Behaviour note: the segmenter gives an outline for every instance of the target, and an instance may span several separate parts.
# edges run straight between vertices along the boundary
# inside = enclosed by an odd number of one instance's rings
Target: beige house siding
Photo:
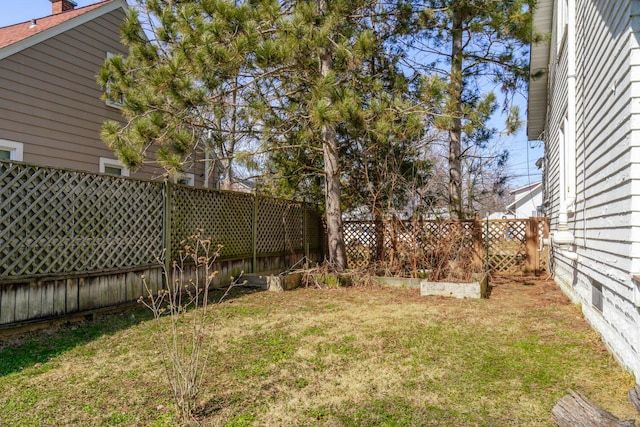
[[[102,93],[96,82],[96,76],[105,59],[108,52],[126,54],[126,49],[120,42],[119,30],[125,16],[124,9],[117,9],[99,17],[0,60],[0,139],[23,143],[23,161],[42,165],[99,172],[100,158],[115,159],[115,155],[101,140],[99,135],[102,123],[106,120],[123,120],[119,110],[108,105],[100,99]],[[151,163],[132,175],[139,178],[158,179],[162,177],[163,169]],[[202,185],[204,181],[204,171],[203,162],[199,162],[199,170],[195,171],[196,185]],[[195,157],[204,157],[199,152]]]

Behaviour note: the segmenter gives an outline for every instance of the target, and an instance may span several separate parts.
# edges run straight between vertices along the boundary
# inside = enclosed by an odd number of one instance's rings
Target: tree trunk
[[[552,415],[557,424],[561,427],[634,427],[635,423],[633,420],[623,421],[591,402],[579,393],[569,390],[570,394],[561,399],[552,410]]]
[[[374,207],[373,211],[375,247],[375,253],[370,261],[370,262],[375,263],[383,263],[386,257],[385,250],[384,238],[385,234],[385,226],[384,219],[379,209],[375,208]]]
[[[338,271],[343,271],[347,266],[340,201],[340,172],[337,151],[335,129],[330,125],[325,125],[322,130],[324,163],[326,191],[325,197],[327,229],[329,256],[329,263]]]
[[[462,131],[461,127],[463,80],[462,76],[463,58],[463,21],[461,12],[455,8],[453,12],[452,33],[450,84],[451,109],[452,121],[449,131],[449,154],[448,158],[449,166],[449,206],[451,215],[456,218],[460,219],[464,217],[462,201],[461,147]]]
[[[329,260],[330,264],[336,271],[340,272],[346,269],[347,265],[340,199],[341,192],[340,183],[340,170],[335,126],[331,124],[324,124],[321,129],[321,135],[323,146],[323,157],[325,180],[325,199]],[[326,77],[332,69],[330,50],[327,46],[320,54],[320,72],[322,77]],[[324,14],[327,6],[325,0],[318,0],[319,13]],[[330,105],[331,103],[330,95],[326,96]]]

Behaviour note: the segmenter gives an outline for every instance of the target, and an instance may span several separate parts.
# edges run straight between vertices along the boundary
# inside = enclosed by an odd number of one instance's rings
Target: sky
[[[526,122],[515,135],[498,137],[497,143],[510,151],[509,162],[509,174],[512,178],[509,182],[511,188],[517,188],[541,180],[540,170],[535,166],[535,162],[543,155],[543,149],[540,143],[532,143],[527,141],[526,130]],[[48,16],[51,12],[51,4],[49,0],[0,0],[1,11],[0,18],[0,27],[28,21],[32,19]],[[75,0],[78,8],[98,2],[98,0]],[[504,119],[497,117],[492,122],[493,127],[500,129],[504,128]],[[518,101],[522,114],[526,114],[526,100],[522,98]]]
[[[526,116],[527,102],[525,96],[520,96],[514,101],[520,108],[521,119],[523,122],[519,130],[514,135],[499,134],[494,141],[497,147],[509,150],[508,173],[510,177],[509,184],[512,189],[514,189],[537,182],[541,180],[541,171],[535,164],[537,160],[544,156],[544,151],[542,141],[528,141],[526,133]],[[505,118],[501,116],[497,116],[491,119],[489,125],[497,129],[501,130],[505,128]]]
[[[0,14],[0,27],[28,21],[32,19],[44,17],[50,15],[52,6],[50,0],[0,0],[0,10],[3,10]],[[100,0],[74,0],[78,8],[96,3]]]

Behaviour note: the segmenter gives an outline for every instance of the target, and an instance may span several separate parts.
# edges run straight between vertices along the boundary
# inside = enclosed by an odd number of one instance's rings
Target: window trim
[[[17,142],[8,140],[0,139],[0,149],[4,151],[9,151],[10,155],[10,161],[23,161],[24,151],[22,143]]]
[[[108,173],[104,170],[108,167],[119,168],[122,173],[118,176],[129,177],[131,172],[125,167],[123,163],[116,159],[112,159],[103,157],[99,157],[99,163],[100,173]],[[111,176],[116,176],[118,175],[108,174]]]

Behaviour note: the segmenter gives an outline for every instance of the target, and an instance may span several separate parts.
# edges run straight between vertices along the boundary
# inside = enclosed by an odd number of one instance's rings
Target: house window
[[[106,105],[110,106],[114,108],[122,109],[123,105],[124,105],[125,99],[123,95],[117,96],[113,96],[111,92],[111,83],[108,81],[105,90],[107,97],[105,101]],[[111,58],[116,55],[111,52],[107,52],[106,57],[107,59]]]
[[[195,185],[195,176],[193,173],[189,173],[179,172],[175,179],[175,183],[182,185],[193,186]]]
[[[123,176],[127,177],[130,175],[129,171],[121,162],[116,159],[112,159],[100,157],[99,163],[100,167],[100,172],[112,175]]]
[[[3,140],[0,139],[0,160],[6,160],[23,161],[23,144],[18,142]]]
[[[603,287],[601,283],[592,280],[592,303],[593,307],[601,313],[603,312]]]

